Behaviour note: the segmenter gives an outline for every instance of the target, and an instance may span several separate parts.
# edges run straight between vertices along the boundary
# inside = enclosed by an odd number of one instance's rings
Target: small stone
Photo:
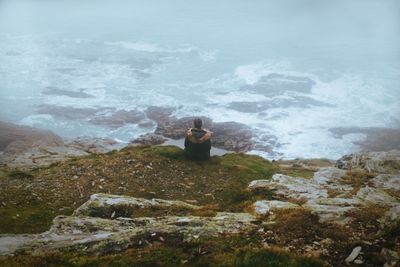
[[[359,259],[355,259],[357,260],[354,260],[354,263],[359,265],[365,263],[361,260]]]
[[[78,177],[79,176],[75,175],[74,174],[73,179],[78,179]]]
[[[346,263],[350,263],[354,261],[357,258],[360,253],[362,249],[362,247],[360,246],[358,246],[354,248],[350,254],[345,260]]]

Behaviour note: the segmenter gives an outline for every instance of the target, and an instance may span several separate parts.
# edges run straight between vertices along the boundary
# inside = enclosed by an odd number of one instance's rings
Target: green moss
[[[313,170],[298,168],[292,168],[288,169],[281,169],[279,172],[286,175],[295,177],[299,177],[307,179],[311,179],[314,175],[314,171]]]

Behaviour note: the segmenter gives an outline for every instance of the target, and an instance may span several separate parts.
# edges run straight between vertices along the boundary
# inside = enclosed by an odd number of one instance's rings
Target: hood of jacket
[[[209,131],[201,129],[191,128],[187,131],[187,136],[191,142],[196,143],[202,143],[210,139],[211,135],[211,134]]]

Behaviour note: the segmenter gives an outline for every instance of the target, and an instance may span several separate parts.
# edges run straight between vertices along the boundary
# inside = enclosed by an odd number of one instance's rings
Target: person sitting
[[[210,157],[211,143],[211,132],[202,128],[202,121],[199,117],[194,120],[194,128],[189,128],[186,134],[184,146],[185,146],[184,151],[186,158],[194,160],[205,160]]]

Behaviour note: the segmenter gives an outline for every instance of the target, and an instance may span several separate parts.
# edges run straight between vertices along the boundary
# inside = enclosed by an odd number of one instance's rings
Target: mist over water
[[[318,157],[336,158],[346,153],[360,149],[352,142],[366,138],[363,134],[348,134],[341,137],[335,136],[329,129],[337,127],[377,127],[400,128],[400,2],[371,0],[341,1],[316,0],[254,1],[165,1],[161,0],[139,1],[25,1],[2,0],[0,6],[0,120],[50,129],[67,139],[82,136],[107,137],[128,141],[144,133],[154,131],[155,125],[142,118],[119,127],[97,122],[120,111],[140,112],[151,106],[174,107],[176,117],[203,115],[218,121],[237,121],[252,127],[256,140],[274,145],[281,158]],[[270,157],[266,152],[252,151],[257,154]]]

